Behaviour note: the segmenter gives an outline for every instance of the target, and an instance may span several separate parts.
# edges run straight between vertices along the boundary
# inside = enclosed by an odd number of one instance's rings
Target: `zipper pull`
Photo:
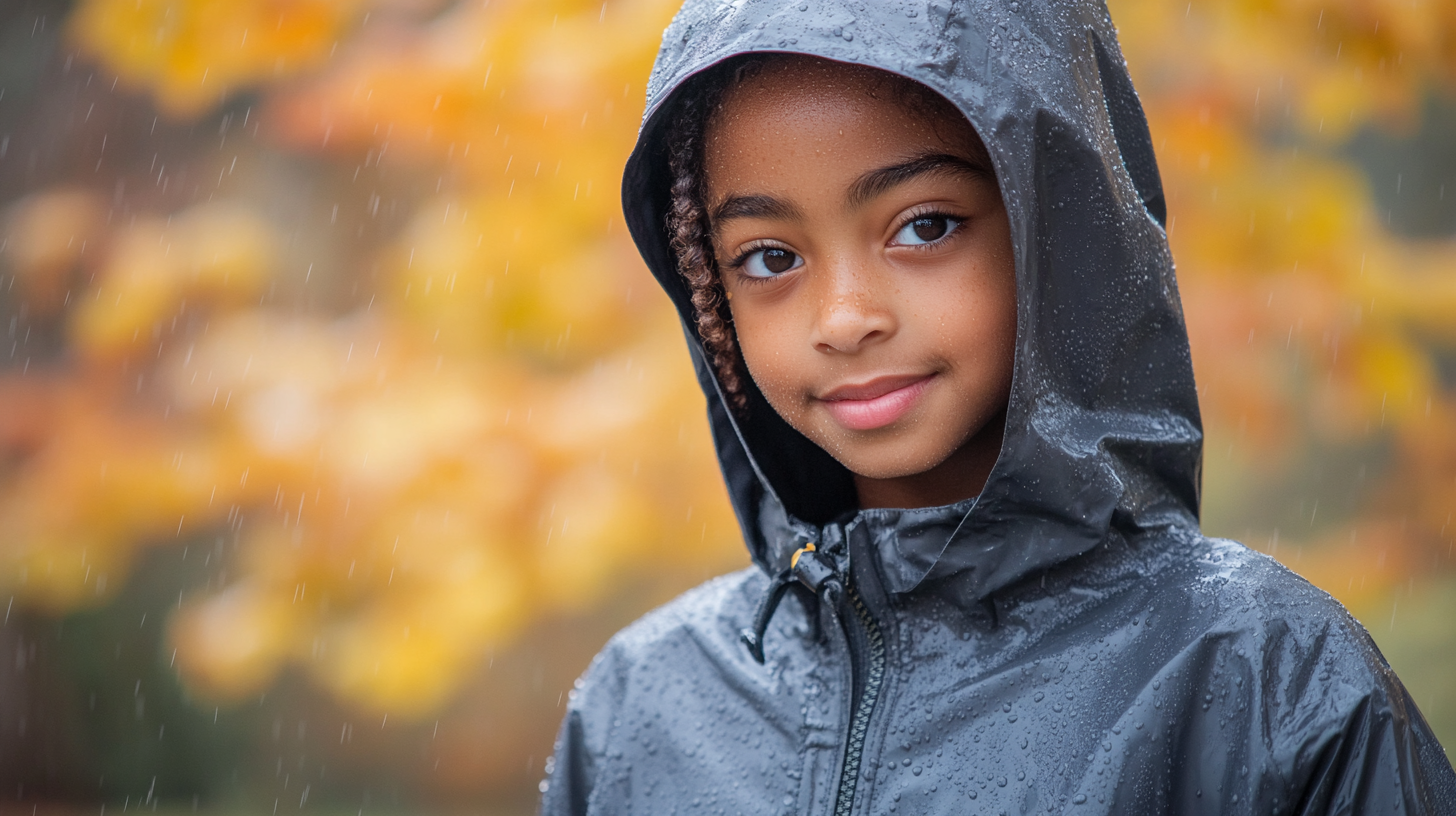
[[[836,609],[843,594],[843,581],[832,560],[817,551],[816,545],[811,541],[792,555],[790,567],[774,577],[756,612],[753,627],[741,630],[740,637],[757,663],[764,664],[763,639],[768,625],[786,592],[793,588],[799,593],[813,622],[816,641],[822,639],[819,606],[821,600]]]

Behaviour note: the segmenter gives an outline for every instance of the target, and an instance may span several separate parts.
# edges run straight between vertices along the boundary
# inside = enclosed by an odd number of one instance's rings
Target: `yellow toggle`
[[[798,550],[791,556],[791,569],[795,567],[801,555],[806,552],[812,552],[816,551],[816,547],[814,543],[810,542]]]

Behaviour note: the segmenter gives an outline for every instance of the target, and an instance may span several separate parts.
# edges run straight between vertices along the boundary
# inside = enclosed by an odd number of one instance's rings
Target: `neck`
[[[1000,453],[1005,425],[1004,410],[941,463],[925,471],[900,477],[876,479],[853,474],[860,509],[891,508],[921,508],[952,504],[980,494]]]

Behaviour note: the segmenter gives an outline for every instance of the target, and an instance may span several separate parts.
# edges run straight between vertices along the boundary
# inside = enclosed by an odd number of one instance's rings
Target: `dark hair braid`
[[[680,104],[668,136],[668,158],[672,176],[670,212],[667,218],[671,248],[676,256],[678,269],[689,285],[698,333],[732,410],[741,416],[747,409],[746,374],[711,242],[711,223],[703,200],[704,142],[709,120],[725,88],[723,82],[704,77]]]

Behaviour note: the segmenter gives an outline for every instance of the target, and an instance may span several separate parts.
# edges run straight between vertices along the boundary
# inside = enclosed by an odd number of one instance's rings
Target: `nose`
[[[832,260],[823,266],[819,281],[815,320],[811,340],[815,350],[828,354],[852,354],[889,339],[895,332],[897,326],[894,314],[885,296],[887,292],[872,271],[845,258]]]

